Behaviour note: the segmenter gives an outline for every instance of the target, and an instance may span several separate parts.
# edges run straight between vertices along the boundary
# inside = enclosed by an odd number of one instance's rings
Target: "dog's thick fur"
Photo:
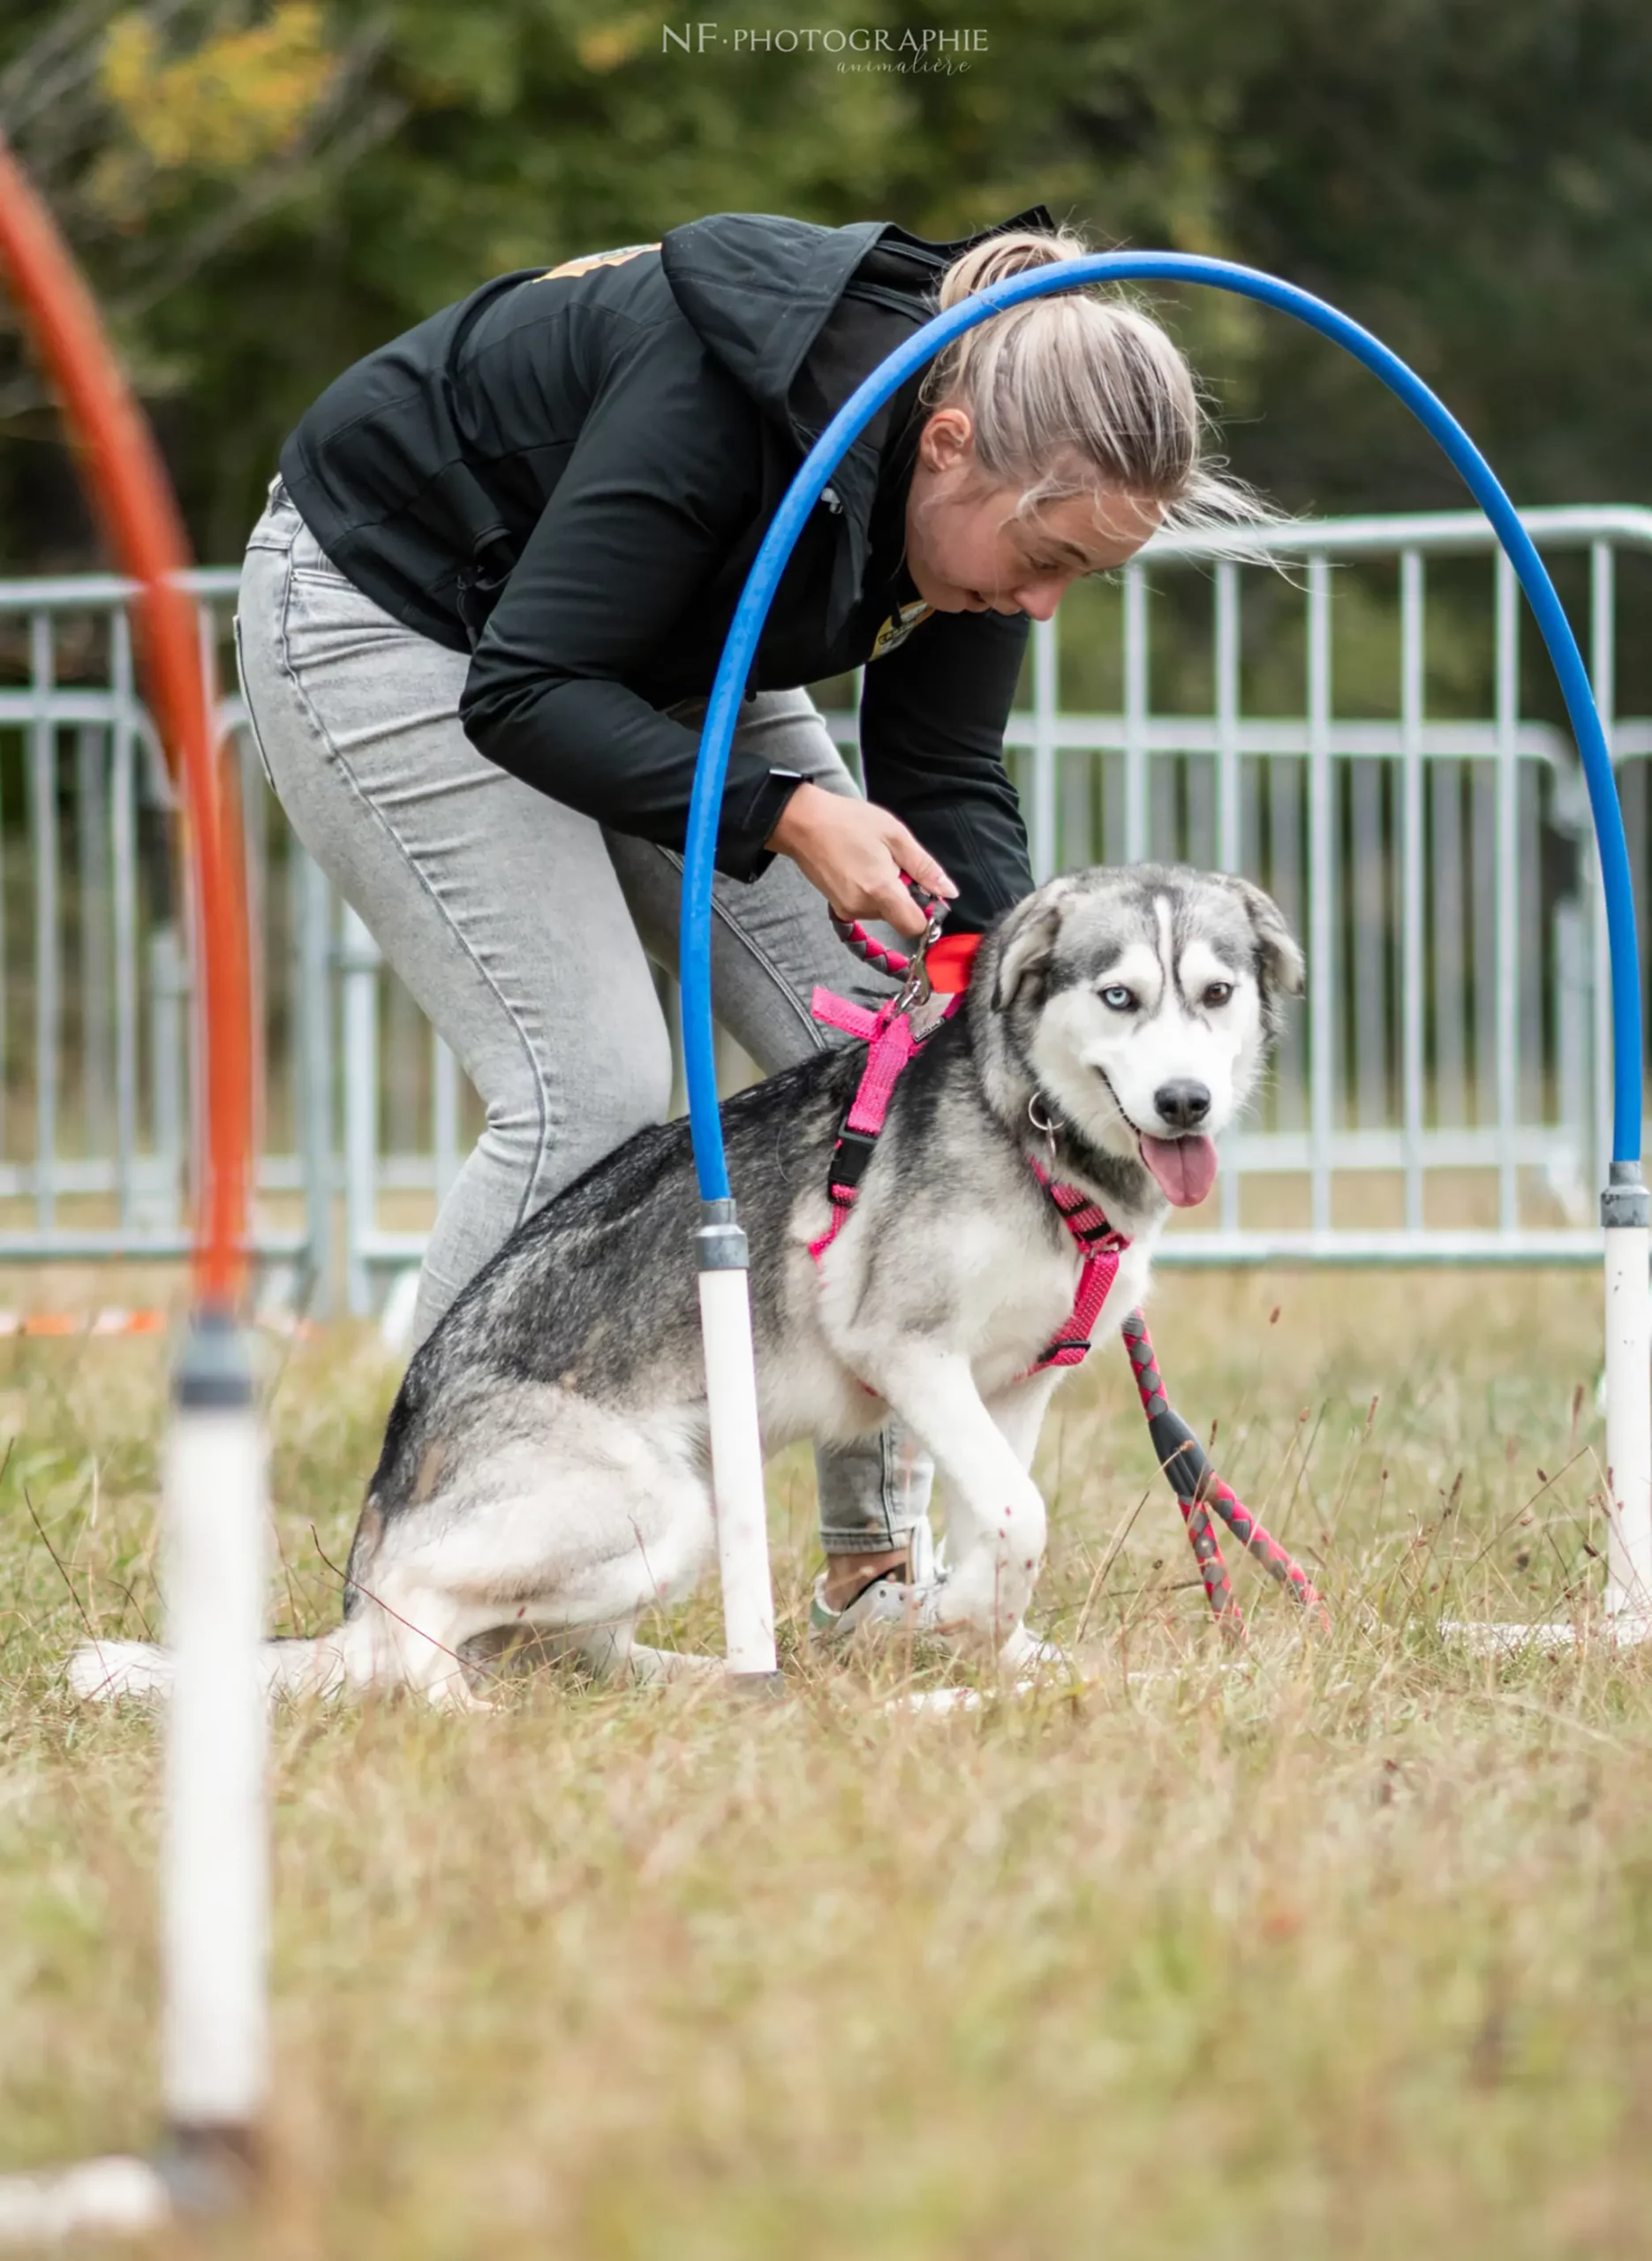
[[[932,1451],[948,1490],[947,1625],[995,1648],[1017,1640],[1045,1546],[1045,1508],[1028,1468],[1058,1372],[1022,1379],[1072,1311],[1079,1257],[1028,1158],[1093,1197],[1130,1241],[1093,1339],[1108,1340],[1142,1297],[1167,1205],[1140,1141],[1220,1132],[1250,1094],[1302,961],[1272,901],[1242,880],[1151,866],[1090,872],[1048,883],[1007,914],[983,942],[964,1009],[933,1030],[900,1082],[851,1216],[818,1268],[808,1246],[828,1225],[827,1158],[865,1059],[861,1046],[824,1053],[734,1099],[723,1110],[730,1168],[748,1234],[762,1431],[770,1451],[796,1438],[847,1441],[899,1416]],[[699,1219],[688,1128],[679,1121],[640,1134],[531,1219],[468,1287],[412,1360],[396,1399],[351,1551],[342,1627],[315,1640],[270,1645],[271,1684],[323,1688],[409,1683],[441,1701],[471,1700],[455,1652],[490,1628],[533,1626],[599,1671],[664,1672],[674,1660],[633,1643],[639,1617],[695,1584],[714,1554],[692,1233]],[[83,1693],[159,1683],[160,1652],[107,1645],[76,1660]],[[1209,1102],[1193,1124],[1175,1119],[1191,1089]]]

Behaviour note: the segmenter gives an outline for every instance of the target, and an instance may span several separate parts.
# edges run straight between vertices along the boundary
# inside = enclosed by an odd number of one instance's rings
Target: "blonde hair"
[[[1043,504],[1112,489],[1147,497],[1162,506],[1165,528],[1188,531],[1279,523],[1282,515],[1209,453],[1210,425],[1192,370],[1174,342],[1146,307],[1115,287],[1090,285],[1037,297],[981,321],[944,348],[926,374],[917,397],[924,412],[961,405],[972,419],[975,458],[989,481],[1020,492],[1013,517],[1035,516]],[[1081,235],[1062,230],[1002,232],[971,247],[946,268],[937,293],[941,311],[1017,273],[1089,255]]]

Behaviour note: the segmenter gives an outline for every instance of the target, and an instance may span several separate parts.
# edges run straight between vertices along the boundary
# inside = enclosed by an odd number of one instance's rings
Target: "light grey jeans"
[[[421,1271],[414,1331],[420,1341],[465,1284],[524,1218],[633,1134],[664,1117],[672,1085],[670,1045],[647,957],[675,970],[681,858],[653,843],[612,832],[514,778],[473,749],[457,719],[468,659],[396,623],[333,567],[278,480],[248,545],[235,626],[243,692],[268,778],[298,836],[372,931],[387,959],[456,1055],[486,1105],[486,1127],[440,1210]],[[808,1005],[817,982],[877,1003],[888,986],[840,947],[821,899],[788,860],[778,857],[757,883],[716,882],[712,977],[717,1017],[767,1073],[840,1039],[812,1020]],[[859,1446],[817,1455],[822,1540],[830,1553],[898,1547],[927,1507],[933,1468],[911,1441],[893,1428]],[[759,692],[737,728],[740,743],[837,792],[857,790],[806,692]],[[668,711],[698,723],[705,702],[693,699]]]

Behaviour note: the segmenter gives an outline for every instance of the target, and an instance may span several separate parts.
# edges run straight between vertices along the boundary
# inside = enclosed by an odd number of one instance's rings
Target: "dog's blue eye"
[[[1134,1010],[1137,1002],[1133,992],[1124,985],[1113,985],[1100,991],[1102,1002],[1115,1011],[1126,1011]]]
[[[1218,981],[1208,985],[1203,994],[1203,1002],[1207,1006],[1215,1007],[1221,1006],[1230,1000],[1233,993],[1234,984]]]

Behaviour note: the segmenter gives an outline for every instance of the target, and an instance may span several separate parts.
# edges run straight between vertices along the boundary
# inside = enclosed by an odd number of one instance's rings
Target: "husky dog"
[[[962,1008],[932,1029],[899,1082],[849,1217],[817,1266],[810,1251],[829,1223],[828,1161],[866,1058],[860,1045],[825,1052],[733,1099],[722,1111],[730,1168],[748,1233],[762,1434],[770,1451],[796,1438],[845,1441],[899,1416],[927,1446],[947,1485],[949,1569],[924,1622],[1014,1658],[1045,1546],[1045,1509],[1029,1467],[1059,1370],[1027,1374],[1073,1309],[1079,1253],[1031,1163],[1089,1196],[1128,1241],[1091,1339],[1108,1340],[1144,1295],[1153,1249],[1169,1208],[1203,1201],[1217,1168],[1214,1140],[1250,1096],[1279,1024],[1282,995],[1302,988],[1302,958],[1274,902],[1249,882],[1173,866],[1094,869],[1045,884],[1006,914],[984,940]],[[640,1616],[694,1586],[715,1553],[692,1232],[699,1217],[688,1126],[681,1121],[643,1131],[525,1222],[459,1297],[413,1358],[396,1401],[350,1554],[343,1625],[316,1639],[270,1645],[270,1684],[319,1689],[411,1684],[441,1702],[472,1701],[456,1658],[462,1644],[502,1627],[532,1627],[594,1670],[658,1677],[688,1662],[634,1643]],[[75,1660],[74,1683],[88,1695],[163,1683],[166,1661],[158,1651],[108,1644]]]

